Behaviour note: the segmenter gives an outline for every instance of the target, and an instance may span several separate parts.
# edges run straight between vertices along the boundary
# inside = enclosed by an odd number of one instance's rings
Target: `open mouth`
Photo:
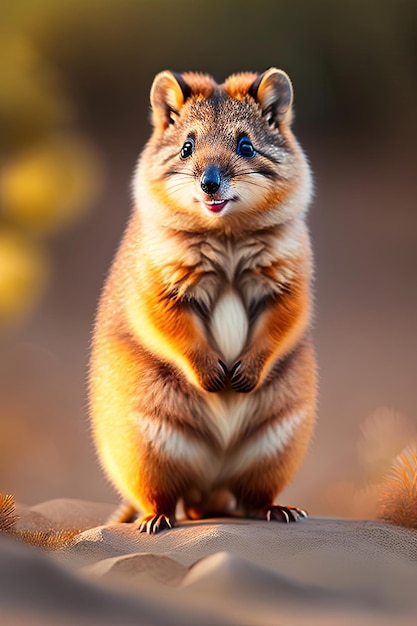
[[[205,201],[206,206],[211,212],[218,213],[222,211],[228,202],[230,200],[223,200],[225,199],[216,200],[214,199],[209,201]]]

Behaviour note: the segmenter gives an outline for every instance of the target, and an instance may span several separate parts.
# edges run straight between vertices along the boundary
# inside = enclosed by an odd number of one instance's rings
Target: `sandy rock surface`
[[[417,621],[417,533],[380,522],[371,521],[312,518],[290,525],[244,520],[210,520],[202,522],[185,521],[172,530],[156,536],[141,534],[133,524],[103,525],[113,509],[113,505],[64,499],[45,502],[33,507],[18,506],[20,529],[77,528],[81,531],[70,545],[56,552],[47,552],[4,537],[0,537],[0,624],[36,626],[40,624],[78,625],[133,624],[165,625],[210,624],[239,625],[360,624],[415,625]]]

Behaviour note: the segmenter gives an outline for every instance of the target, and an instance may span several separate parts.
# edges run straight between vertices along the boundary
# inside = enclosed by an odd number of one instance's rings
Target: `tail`
[[[134,522],[138,517],[138,510],[134,506],[124,500],[115,510],[106,521],[106,525],[110,525],[118,523],[127,523]]]

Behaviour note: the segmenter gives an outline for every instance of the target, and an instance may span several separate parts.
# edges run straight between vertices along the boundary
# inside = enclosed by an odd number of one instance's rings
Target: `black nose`
[[[204,171],[200,179],[200,184],[202,189],[204,193],[211,195],[215,194],[218,190],[220,186],[221,180],[220,171],[218,167],[214,165],[209,165]]]

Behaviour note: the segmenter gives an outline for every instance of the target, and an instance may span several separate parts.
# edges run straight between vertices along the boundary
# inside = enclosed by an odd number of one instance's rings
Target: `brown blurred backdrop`
[[[273,65],[286,69],[294,82],[296,101],[295,131],[311,160],[317,190],[310,217],[316,263],[316,312],[315,335],[320,367],[319,425],[309,458],[284,498],[318,513],[337,514],[331,493],[349,498],[349,483],[365,484],[356,449],[362,420],[380,406],[390,407],[417,421],[417,152],[417,5],[414,0],[276,0],[175,0],[15,0],[2,9],[0,98],[2,183],[0,221],[0,491],[14,493],[17,499],[28,503],[64,496],[113,501],[117,498],[100,473],[90,437],[86,409],[86,377],[90,332],[100,288],[131,208],[129,185],[135,161],[149,134],[148,95],[154,73],[164,69],[205,71],[222,81],[229,73],[244,70],[262,71]]]

